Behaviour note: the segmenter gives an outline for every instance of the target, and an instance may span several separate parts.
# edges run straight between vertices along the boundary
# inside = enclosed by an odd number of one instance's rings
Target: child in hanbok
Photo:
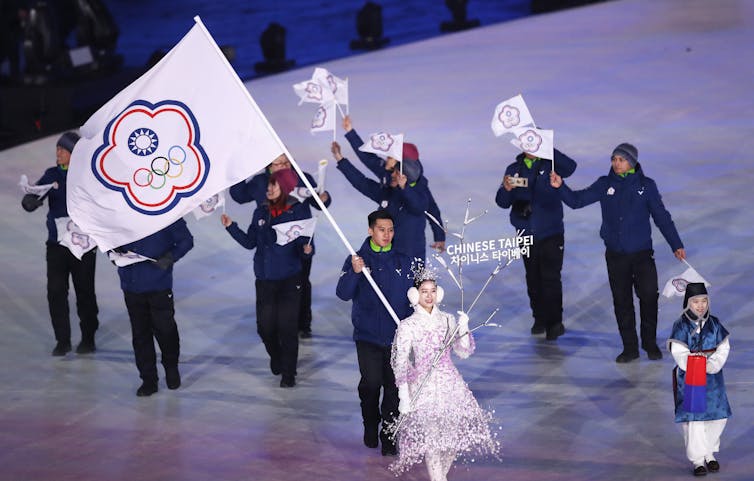
[[[416,312],[399,323],[393,344],[391,362],[399,392],[399,408],[400,416],[396,425],[399,457],[389,468],[397,475],[423,460],[432,481],[447,481],[446,476],[457,457],[467,455],[497,455],[499,443],[491,434],[489,425],[493,415],[480,408],[472,393],[451,360],[451,349],[461,358],[467,358],[475,349],[474,339],[468,327],[469,317],[460,310],[458,318],[439,309],[437,305],[443,298],[443,288],[437,285],[433,275],[422,269],[415,277],[415,286],[409,289],[408,296]]]
[[[687,457],[694,465],[693,472],[694,476],[705,476],[708,471],[715,472],[720,471],[720,465],[713,454],[719,451],[720,437],[731,414],[723,377],[722,368],[726,361],[730,350],[729,333],[715,316],[710,315],[707,291],[704,283],[689,283],[686,288],[683,314],[674,324],[668,344],[669,349],[677,365],[674,371],[675,422],[682,424]],[[693,363],[704,367],[705,371],[698,376],[691,372],[691,356],[702,356],[706,359],[701,363]],[[701,377],[704,382],[695,385],[687,382],[687,376],[691,378]]]

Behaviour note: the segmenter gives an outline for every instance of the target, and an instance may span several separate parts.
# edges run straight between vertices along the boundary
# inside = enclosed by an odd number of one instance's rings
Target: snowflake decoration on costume
[[[426,262],[416,257],[412,262],[411,267],[411,271],[413,275],[414,285],[419,285],[425,281],[430,280],[437,282],[440,276],[439,269],[428,260]]]

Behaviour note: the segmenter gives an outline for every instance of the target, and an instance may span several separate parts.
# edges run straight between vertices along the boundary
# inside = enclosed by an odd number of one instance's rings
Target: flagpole
[[[268,120],[238,76],[201,20],[199,16],[195,16],[194,20],[208,38],[215,50],[217,55],[222,59],[223,63],[230,72],[241,90],[243,91],[252,107],[258,115],[269,132],[286,155],[302,181],[310,192],[316,192],[306,176],[302,170],[270,124]],[[353,257],[357,254],[345,236],[337,223],[318,195],[312,196],[335,230],[343,244]],[[401,321],[372,277],[368,269],[363,269],[362,271],[378,297],[397,325]]]

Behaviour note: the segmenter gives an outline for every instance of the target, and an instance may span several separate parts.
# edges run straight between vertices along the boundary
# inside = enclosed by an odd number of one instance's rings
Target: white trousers
[[[718,419],[720,420],[702,421],[693,421],[682,423],[683,432],[686,449],[686,454],[689,460],[696,466],[700,466],[704,465],[706,461],[714,460],[714,453],[719,451],[720,439],[722,433],[727,423],[727,419]]]

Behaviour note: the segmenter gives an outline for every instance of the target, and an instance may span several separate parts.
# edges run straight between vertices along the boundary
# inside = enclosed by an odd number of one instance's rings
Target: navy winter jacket
[[[363,341],[382,346],[391,346],[397,326],[364,275],[353,271],[351,256],[347,256],[336,289],[336,296],[345,301],[352,300],[352,321],[354,328],[353,337],[354,341]],[[389,251],[375,252],[370,245],[370,238],[367,238],[357,253],[362,258],[369,269],[372,277],[399,318],[404,319],[413,312],[408,301],[407,292],[412,285],[411,258],[397,251],[394,245]]]
[[[684,247],[670,215],[663,203],[655,182],[644,175],[640,164],[637,164],[635,173],[622,177],[614,173],[611,169],[608,175],[600,177],[591,185],[583,190],[573,191],[564,183],[559,190],[564,203],[574,210],[599,201],[602,209],[602,221],[600,234],[608,251],[619,253],[632,253],[652,249],[651,228],[649,221],[650,215],[673,251]]]
[[[277,244],[277,234],[273,226],[280,224],[311,218],[310,209],[290,196],[289,201],[290,208],[276,216],[272,217],[267,201],[258,205],[253,214],[252,220],[246,233],[241,230],[236,222],[231,223],[226,229],[239,244],[247,249],[255,249],[253,264],[256,278],[262,280],[280,280],[288,278],[302,271],[302,258],[313,256],[314,250],[308,255],[304,254],[303,248],[309,240],[309,236],[299,236],[284,245]]]
[[[395,235],[393,242],[394,249],[406,254],[411,258],[425,259],[426,243],[425,231],[426,219],[425,212],[429,205],[426,181],[422,176],[413,186],[406,185],[405,189],[384,185],[365,177],[348,159],[344,158],[337,163],[337,167],[346,177],[353,187],[370,199],[378,203],[379,208],[387,210],[391,215],[394,221]]]
[[[47,169],[42,176],[36,183],[38,185],[45,185],[57,182],[58,188],[52,188],[47,195],[49,206],[46,223],[48,234],[48,243],[58,243],[58,235],[55,220],[57,218],[68,217],[66,194],[67,170],[62,169],[59,165]]]
[[[180,219],[159,231],[144,238],[115,249],[120,252],[130,251],[152,259],[157,260],[169,252],[174,262],[182,258],[187,252],[193,248],[193,237],[183,219]],[[122,291],[136,293],[144,293],[172,289],[173,284],[172,265],[166,269],[160,268],[155,262],[145,261],[118,268],[118,273],[120,278]]]
[[[556,235],[564,233],[563,214],[563,209],[559,193],[550,184],[550,173],[552,169],[552,161],[547,159],[538,159],[534,161],[531,168],[527,167],[524,161],[525,156],[522,152],[516,157],[516,161],[506,168],[505,175],[522,177],[528,179],[528,187],[517,187],[508,192],[501,184],[496,195],[496,204],[505,209],[511,208],[510,217],[511,224],[518,230],[524,229],[524,235],[533,235],[535,240],[541,240]],[[563,178],[570,176],[576,169],[576,162],[556,149],[554,151],[555,171]],[[520,205],[530,205],[530,213],[528,217],[521,216],[522,210]]]
[[[391,173],[385,169],[385,160],[373,153],[360,151],[359,149],[364,143],[356,131],[353,129],[345,134],[345,136],[354,151],[363,164],[379,179],[382,185],[389,185],[391,181]],[[416,161],[421,172],[420,176],[426,183],[428,198],[428,205],[427,212],[431,215],[442,225],[444,225],[439,208],[429,188],[427,179],[423,174],[423,166],[418,158]],[[434,222],[427,220],[433,233],[433,238],[435,242],[441,242],[446,240],[446,235],[444,230]]]

